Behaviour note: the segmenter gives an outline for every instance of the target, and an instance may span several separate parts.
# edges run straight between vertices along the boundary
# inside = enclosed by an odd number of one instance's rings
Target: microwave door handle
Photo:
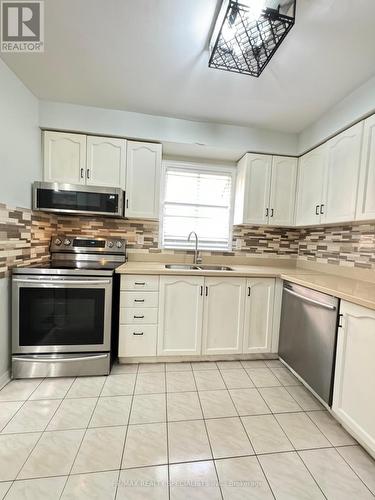
[[[59,286],[66,285],[94,285],[109,284],[112,282],[109,280],[43,280],[24,278],[25,279],[13,278],[13,282],[21,283],[25,283],[29,284],[32,283],[44,285],[61,285]]]

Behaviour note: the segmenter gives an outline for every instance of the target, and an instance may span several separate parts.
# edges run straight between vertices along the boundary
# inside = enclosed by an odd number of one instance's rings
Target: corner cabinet
[[[342,315],[342,328],[338,328],[338,337],[332,410],[341,423],[348,428],[356,439],[375,457],[375,402],[374,398],[375,390],[375,311],[342,301],[340,311]]]
[[[55,182],[73,184],[86,184],[86,135],[74,134],[50,131],[43,131],[43,138],[44,177],[45,182]]]
[[[218,277],[209,277],[205,279],[204,303],[203,336],[202,354],[208,355],[213,354],[237,354],[242,353],[243,333],[245,299],[246,279],[242,278]]]
[[[305,226],[317,224],[321,223],[321,208],[326,169],[326,144],[323,145],[311,151],[300,158],[298,168],[299,172],[298,181],[296,211],[296,226]]]
[[[357,205],[356,212],[356,220],[375,220],[375,114],[364,121],[364,128],[361,161],[359,184]]]
[[[274,299],[275,293],[275,279],[271,278],[252,278],[247,280],[246,287],[245,315],[244,326],[243,353],[264,353],[271,352],[272,348],[273,322]]]
[[[294,222],[294,211],[298,158],[264,155],[248,154],[247,154],[238,162],[234,219],[234,224],[249,224],[283,226],[291,226]]]
[[[201,351],[203,303],[204,277],[198,276],[160,276],[160,283],[159,320],[157,352],[158,356],[199,355]]]
[[[126,152],[126,140],[115,138],[88,136],[87,139],[86,185],[110,187],[118,187],[125,189]]]
[[[127,150],[126,196],[125,216],[130,218],[149,219],[159,219],[160,182],[161,172],[161,156],[162,148],[161,144],[128,141]]]

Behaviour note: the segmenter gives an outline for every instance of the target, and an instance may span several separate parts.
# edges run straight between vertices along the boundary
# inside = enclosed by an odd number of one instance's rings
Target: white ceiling
[[[314,121],[324,112],[375,73],[375,0],[297,0],[297,23],[259,79],[208,68],[208,41],[221,0],[46,0],[46,49],[44,54],[1,54],[4,60],[37,97],[42,99],[214,122],[249,125],[289,132],[299,132]]]

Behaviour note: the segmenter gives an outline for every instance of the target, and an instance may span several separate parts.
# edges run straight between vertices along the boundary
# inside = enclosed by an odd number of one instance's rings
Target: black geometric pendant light
[[[284,39],[295,23],[295,16],[296,0],[244,0],[240,3],[236,0],[223,0],[210,43],[210,52],[209,67],[229,71],[246,74],[257,77],[260,75]]]

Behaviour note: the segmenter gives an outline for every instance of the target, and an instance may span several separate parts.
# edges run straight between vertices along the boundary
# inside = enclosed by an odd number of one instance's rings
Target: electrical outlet
[[[236,241],[236,246],[235,244],[236,250],[241,250],[243,245],[243,240],[241,238],[237,238]]]
[[[139,245],[143,245],[144,243],[144,235],[137,235],[137,244]]]

